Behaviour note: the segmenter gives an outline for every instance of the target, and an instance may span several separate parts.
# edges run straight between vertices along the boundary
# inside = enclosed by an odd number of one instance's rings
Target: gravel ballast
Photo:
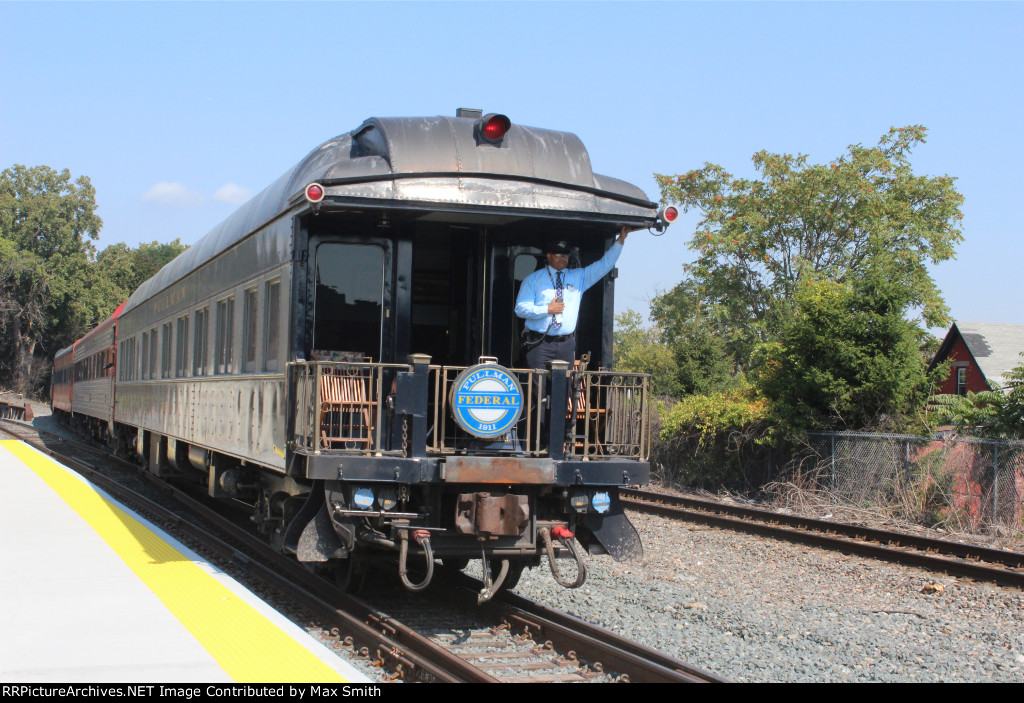
[[[580,589],[567,590],[555,585],[544,559],[540,568],[526,571],[515,591],[737,682],[923,681],[1024,682],[1024,592],[894,564],[631,512],[630,518],[642,536],[646,555],[640,562],[618,563],[605,556],[587,558],[588,580]]]

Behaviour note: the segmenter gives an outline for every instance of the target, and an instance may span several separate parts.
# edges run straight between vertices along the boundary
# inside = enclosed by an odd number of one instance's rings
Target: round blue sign
[[[452,388],[451,404],[453,415],[458,425],[472,435],[483,438],[495,438],[508,432],[519,419],[522,411],[523,397],[521,386],[515,376],[505,368],[493,363],[487,363],[468,368],[457,377]]]

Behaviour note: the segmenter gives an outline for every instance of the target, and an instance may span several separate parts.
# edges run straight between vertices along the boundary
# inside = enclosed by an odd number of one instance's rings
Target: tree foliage
[[[658,439],[652,448],[652,461],[667,478],[684,485],[745,490],[755,487],[765,479],[764,468],[772,451],[765,443],[770,427],[769,404],[741,377],[731,388],[685,397],[662,413]]]
[[[116,292],[115,296],[123,300],[133,292],[144,282],[153,276],[164,266],[188,248],[177,239],[169,243],[152,242],[140,244],[135,250],[122,243],[111,245],[98,254],[96,264],[97,278],[105,282]]]
[[[684,320],[676,324],[672,321],[665,325],[655,312],[651,315],[657,324],[653,327],[644,327],[642,318],[639,313],[629,310],[616,317],[615,340],[615,368],[627,371],[650,373],[653,377],[654,390],[657,395],[679,398],[688,395],[713,391],[729,385],[733,379],[733,364],[722,342],[713,329],[701,325],[699,321]]]
[[[969,392],[964,396],[944,394],[934,395],[929,399],[933,409],[933,416],[941,423],[952,424],[965,434],[991,438],[1024,439],[1024,360],[1005,375],[1007,386],[977,393]]]
[[[97,238],[102,222],[96,214],[95,191],[87,177],[81,176],[74,182],[68,169],[59,172],[45,166],[29,167],[16,165],[0,173],[0,335],[0,363],[13,388],[20,392],[26,392],[39,374],[34,362],[38,346],[46,340],[44,352],[48,355],[86,328],[88,297],[82,294],[82,283],[95,251],[91,241]]]
[[[138,286],[186,248],[177,240],[168,244],[153,242],[132,249],[124,244],[111,245],[97,256],[94,245],[103,222],[96,214],[95,190],[85,175],[73,181],[69,170],[58,172],[46,166],[30,167],[15,165],[0,174],[0,383],[22,393],[38,393],[46,386],[49,363],[56,351],[78,338],[113,312]]]
[[[671,349],[662,343],[661,336],[656,329],[643,326],[643,320],[639,313],[632,310],[628,310],[615,317],[614,344],[614,368],[624,371],[651,374],[653,378],[653,392],[659,396],[678,396],[680,392],[677,380],[678,368]]]
[[[732,384],[736,377],[737,359],[729,351],[729,330],[719,325],[702,311],[700,295],[684,282],[652,300],[651,317],[657,324],[662,342],[670,348],[675,364],[675,376],[678,395],[701,394],[723,389]]]
[[[773,340],[789,316],[799,284],[808,277],[848,284],[860,277],[876,251],[890,251],[893,270],[911,294],[906,297],[907,310],[918,310],[928,326],[943,326],[947,309],[926,265],[950,259],[962,237],[960,226],[962,196],[955,190],[953,177],[926,177],[913,173],[909,158],[914,147],[925,141],[926,130],[919,126],[892,128],[875,147],[850,146],[847,153],[827,164],[809,164],[807,156],[759,152],[752,157],[759,179],[736,178],[715,163],[677,176],[656,175],[664,202],[676,202],[703,215],[689,246],[699,255],[695,262],[686,266],[683,288],[699,296],[701,314],[711,319],[738,360],[746,359],[757,343]],[[665,306],[673,302],[663,297]]]
[[[929,383],[926,357],[921,353],[917,326],[903,316],[909,292],[903,285],[888,278],[889,267],[884,252],[877,253],[861,279],[849,285],[828,279],[806,278],[796,287],[793,314],[785,321],[776,340],[758,345],[752,378],[761,395],[770,401],[775,435],[798,434],[811,429],[897,429],[925,402]]]

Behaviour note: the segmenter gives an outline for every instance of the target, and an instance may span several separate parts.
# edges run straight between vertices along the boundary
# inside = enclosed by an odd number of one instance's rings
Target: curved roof
[[[625,219],[654,219],[657,207],[639,188],[620,180],[593,173],[587,149],[575,134],[513,124],[499,145],[491,144],[480,137],[477,117],[370,118],[354,130],[323,143],[146,282],[128,300],[123,312],[127,312],[248,236],[296,204],[310,182],[321,182],[326,188],[328,202],[360,201],[365,207],[370,200],[429,205],[432,209],[451,208],[561,211]]]

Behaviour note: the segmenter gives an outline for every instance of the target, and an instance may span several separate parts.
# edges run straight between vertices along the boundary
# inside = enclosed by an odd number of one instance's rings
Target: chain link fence
[[[892,509],[896,514],[922,524],[942,527],[957,532],[986,532],[1019,534],[1024,527],[1024,442],[954,438],[924,438],[912,436],[850,433],[819,434],[808,434],[810,450],[797,464],[796,472],[806,478],[812,478],[817,488],[828,492],[839,502],[856,507]]]

